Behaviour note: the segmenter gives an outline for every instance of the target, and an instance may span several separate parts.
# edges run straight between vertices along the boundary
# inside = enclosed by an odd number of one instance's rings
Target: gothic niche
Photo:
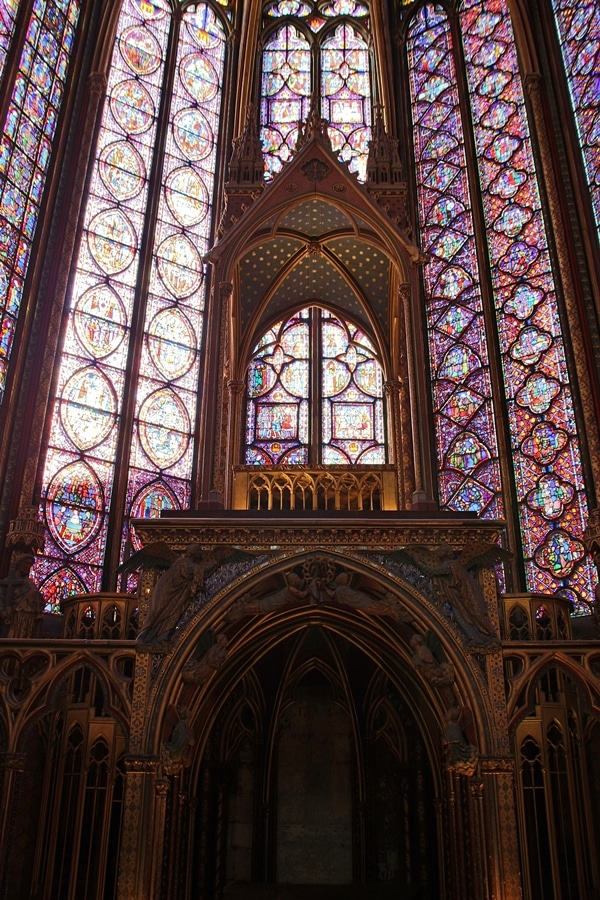
[[[192,798],[196,811],[190,846],[194,864],[194,895],[231,898],[296,898],[308,890],[312,898],[438,897],[437,832],[431,762],[427,754],[424,722],[418,722],[405,699],[365,653],[345,638],[321,626],[311,625],[284,638],[256,661],[221,708],[193,770]]]

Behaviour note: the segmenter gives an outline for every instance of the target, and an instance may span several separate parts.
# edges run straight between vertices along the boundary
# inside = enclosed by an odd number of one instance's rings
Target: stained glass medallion
[[[46,554],[38,563],[38,575],[51,604],[61,587],[61,572],[72,572],[80,590],[99,590],[106,543],[114,540],[107,528],[115,478],[126,488],[126,502],[116,513],[123,516],[122,552],[135,545],[135,536],[129,536],[128,515],[155,515],[159,510],[189,505],[191,468],[192,420],[197,400],[198,370],[204,299],[202,255],[208,246],[220,105],[218,86],[222,81],[226,35],[221,20],[207,2],[183,13],[181,28],[172,29],[170,5],[164,0],[124,0],[112,60],[95,166],[90,185],[66,331],[57,398],[44,477],[44,513],[47,525]],[[132,316],[137,303],[142,302],[147,313],[139,339],[139,372],[128,369]],[[157,129],[162,90],[166,58],[174,60],[169,120],[162,129]],[[135,425],[124,441],[132,449],[129,460],[115,459],[126,408]],[[139,296],[139,264],[151,272],[146,297]],[[157,152],[163,169],[155,187],[150,187],[146,174],[156,167]],[[150,190],[156,191],[153,219],[147,219]],[[141,248],[139,237],[147,233],[147,249]],[[179,46],[168,48],[175,35],[179,35]]]

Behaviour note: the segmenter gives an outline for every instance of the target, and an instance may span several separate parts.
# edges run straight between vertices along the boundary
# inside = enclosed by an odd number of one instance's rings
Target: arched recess
[[[129,728],[129,719],[117,669],[111,674],[86,654],[74,654],[45,672],[18,710],[11,746],[14,763],[4,800],[14,812],[8,817],[6,830],[7,846],[2,872],[15,896],[41,895],[71,900],[82,895],[97,900],[115,895],[125,784],[125,757]],[[24,687],[27,682],[27,663],[26,659],[20,675]]]
[[[586,678],[581,669],[563,654],[553,652],[528,671],[528,681],[520,693],[521,706],[512,723],[511,734],[517,765],[517,801],[522,869],[525,875],[524,888],[526,900],[532,900],[539,896],[553,900],[564,897],[584,896],[598,877],[598,849],[600,845],[600,831],[598,824],[600,769],[596,752],[600,730],[600,700],[593,677]]]
[[[146,752],[162,759],[173,780],[165,811],[165,841],[178,840],[178,857],[163,876],[191,884],[194,891],[216,896],[239,889],[233,882],[310,884],[332,896],[335,885],[361,884],[368,896],[386,897],[401,888],[422,891],[422,897],[440,897],[445,874],[440,837],[452,814],[445,802],[449,781],[443,744],[450,709],[460,710],[465,742],[489,757],[498,752],[492,736],[491,705],[480,669],[461,649],[459,636],[431,599],[364,561],[322,551],[296,554],[271,562],[238,586],[220,591],[182,630],[177,645],[157,664],[146,717]],[[181,744],[176,742],[174,709],[190,730]],[[419,656],[415,635],[422,636],[435,651]]]

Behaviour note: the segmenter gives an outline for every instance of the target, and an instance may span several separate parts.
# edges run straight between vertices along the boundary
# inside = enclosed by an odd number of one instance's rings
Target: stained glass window
[[[358,327],[314,306],[301,311],[286,321],[277,323],[263,336],[254,350],[247,377],[246,444],[245,462],[250,465],[299,464],[377,464],[386,462],[383,397],[383,372],[371,340]]]
[[[262,66],[261,120],[267,179],[272,178],[293,154],[297,141],[299,124],[306,121],[316,91],[321,115],[329,122],[329,136],[335,152],[362,181],[366,180],[366,167],[371,128],[371,81],[367,38],[368,8],[366,4],[352,0],[340,0],[322,5],[294,0],[280,0],[265,7],[267,26],[272,25],[272,19],[289,19],[266,37]]]
[[[270,180],[281,168],[282,164],[291,158],[297,142],[299,124],[308,118],[311,92],[311,56],[309,42],[293,24],[285,24],[267,42],[263,55],[262,96],[261,116],[263,125],[261,134],[266,162],[266,177]]]
[[[44,476],[43,506],[47,532],[45,554],[38,564],[38,576],[50,606],[57,606],[66,587],[98,591],[107,548],[109,518],[124,521],[121,556],[131,548],[128,515],[155,516],[164,508],[179,508],[188,502],[204,293],[203,255],[210,232],[219,108],[226,35],[222,21],[205,2],[188,9],[177,23],[166,0],[124,0],[110,70],[107,94],[84,219],[83,235],[75,272]],[[175,75],[167,104],[162,92],[173,43],[175,47]],[[148,174],[157,166],[162,174],[154,188],[155,204]],[[168,128],[160,129],[159,115],[168,117]]]
[[[596,0],[585,2],[578,0],[552,0],[572,103],[580,139],[597,226],[600,232],[600,156],[598,149],[600,138],[600,87],[598,76],[600,69],[600,3]]]
[[[75,35],[80,5],[78,0],[34,0],[0,141],[0,402],[4,394],[8,364],[42,198]],[[0,0],[0,65],[3,69],[17,11],[17,4],[8,0]]]
[[[503,514],[496,499],[500,484],[493,420],[508,412],[514,484],[518,502],[528,590],[564,593],[577,605],[592,598],[592,573],[584,553],[582,539],[587,513],[582,466],[552,270],[511,23],[504,0],[464,0],[460,20],[486,238],[485,247],[476,247],[471,210],[474,202],[470,196],[459,101],[456,54],[444,9],[429,4],[416,12],[409,27],[407,49],[410,75],[422,240],[432,259],[424,268],[441,499],[443,506],[474,510],[486,516]],[[477,259],[485,252],[488,257],[492,292],[504,386],[503,397],[492,397]]]
[[[409,63],[417,182],[419,187],[419,212],[422,247],[430,257],[424,268],[437,451],[441,464],[439,472],[439,495],[442,506],[459,511],[472,511],[492,517],[503,517],[500,474],[485,326],[462,123],[451,34],[447,16],[440,6],[422,6],[410,26],[407,46]]]
[[[580,453],[554,283],[511,21],[504,0],[492,0],[484,5],[478,0],[465,0],[461,20],[490,259],[509,422],[528,588],[533,591],[570,593],[573,599],[592,597],[591,567],[585,557],[582,536],[588,515]]]

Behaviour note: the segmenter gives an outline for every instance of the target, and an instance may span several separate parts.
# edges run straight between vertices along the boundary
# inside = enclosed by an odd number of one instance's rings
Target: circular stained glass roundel
[[[204,54],[190,54],[182,60],[180,66],[180,76],[183,84],[189,94],[200,103],[206,103],[214,98],[218,89],[218,76],[210,60]]]
[[[168,380],[172,381],[183,376],[192,367],[195,357],[196,341],[193,329],[190,322],[184,314],[176,308],[168,308],[160,312],[155,316],[150,324],[148,341],[150,354],[160,373]]]
[[[199,288],[202,280],[202,263],[200,255],[192,243],[185,235],[175,234],[166,239],[157,250],[157,263],[160,276],[165,286],[173,296],[179,299],[187,297]]]
[[[124,201],[135,197],[142,189],[144,185],[145,169],[142,158],[132,145],[127,141],[118,141],[108,145],[102,150],[99,160],[99,173],[106,188],[117,201]]]
[[[213,145],[213,134],[209,124],[204,115],[198,110],[189,108],[181,111],[175,116],[173,124],[173,134],[177,145],[186,158],[192,161],[198,161],[204,159],[211,152]]]
[[[190,167],[177,168],[169,175],[165,187],[165,193],[168,206],[173,216],[182,227],[191,227],[197,224],[205,218],[208,212],[209,197],[202,178]]]
[[[119,40],[119,49],[124,60],[130,69],[137,75],[148,75],[157,70],[160,65],[162,57],[160,45],[156,39],[147,28],[134,25],[124,30],[121,34]]]
[[[103,442],[114,427],[117,403],[115,394],[111,384],[104,374],[95,367],[91,366],[79,370],[73,374],[64,387],[60,413],[63,426],[68,436],[79,450],[87,450]]]
[[[139,81],[133,79],[120,82],[113,90],[110,101],[110,107],[116,121],[127,134],[141,134],[149,129],[154,119],[154,104],[148,91]]]
[[[73,315],[73,322],[77,336],[82,345],[91,356],[99,360],[115,351],[125,336],[125,325],[127,321],[127,314],[120,297],[105,284],[99,284],[86,291],[78,300]]]
[[[132,262],[135,256],[137,243],[134,228],[126,216],[119,209],[110,209],[100,213],[93,218],[89,226],[88,235],[88,242],[90,251],[94,259],[103,272],[110,276],[126,269]]]
[[[50,482],[46,496],[45,509],[49,530],[59,547],[67,553],[75,552],[88,544],[95,538],[101,526],[104,497],[100,482],[90,467],[81,460],[68,465],[59,471]]]
[[[186,410],[182,402],[173,390],[165,388],[155,392],[146,399],[141,407],[139,417],[139,436],[144,451],[158,468],[165,469],[175,464],[184,455],[189,443],[190,421]]]

